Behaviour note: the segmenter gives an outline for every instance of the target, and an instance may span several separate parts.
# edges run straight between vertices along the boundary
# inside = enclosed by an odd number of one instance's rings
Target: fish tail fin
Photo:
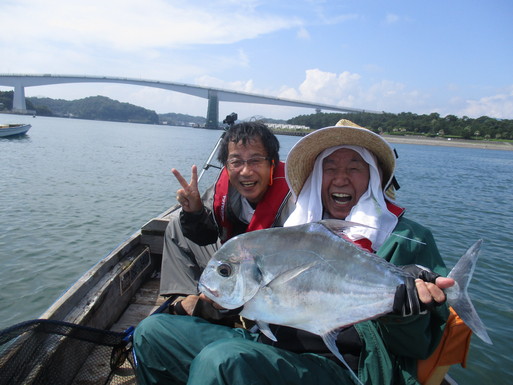
[[[467,290],[475,268],[482,241],[478,240],[473,244],[459,260],[451,271],[448,276],[456,281],[455,285],[445,290],[447,298],[447,303],[455,310],[458,315],[464,322],[480,339],[489,344],[493,344],[483,323],[479,317],[469,297]]]
[[[339,352],[338,348],[336,344],[336,338],[340,330],[338,329],[321,336],[325,344],[332,353],[344,364],[351,374],[355,380],[356,384],[364,385],[361,381],[344,359],[340,352]]]

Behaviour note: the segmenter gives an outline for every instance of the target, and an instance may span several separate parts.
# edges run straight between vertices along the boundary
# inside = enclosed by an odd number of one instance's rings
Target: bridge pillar
[[[26,102],[25,97],[24,88],[20,83],[19,85],[15,85],[14,91],[13,102],[13,111],[22,112],[26,112]]]
[[[218,129],[219,115],[219,104],[218,95],[216,90],[208,90],[208,102],[207,113],[206,124],[205,128],[212,129]]]

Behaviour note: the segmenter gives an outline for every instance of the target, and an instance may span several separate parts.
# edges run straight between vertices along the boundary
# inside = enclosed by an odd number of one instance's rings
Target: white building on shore
[[[303,125],[295,125],[283,123],[266,123],[266,124],[270,129],[291,130],[308,130],[311,128],[310,127]]]

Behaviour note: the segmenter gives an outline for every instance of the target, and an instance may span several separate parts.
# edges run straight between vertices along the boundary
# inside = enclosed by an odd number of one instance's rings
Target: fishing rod
[[[224,131],[221,135],[216,144],[211,152],[209,157],[203,166],[199,176],[198,177],[198,185],[206,170],[207,170],[211,167],[218,168],[216,169],[220,169],[223,167],[216,164],[211,163],[212,160],[216,154],[221,143],[226,133],[226,131]]]
[[[225,117],[224,121],[223,119],[223,124],[227,124],[229,126],[223,128],[223,132],[217,142],[209,157],[205,163],[200,174],[198,178],[198,183],[199,183],[205,171],[212,167],[219,169],[223,168],[220,165],[211,163],[212,160],[217,153],[219,147],[228,129],[233,126],[235,122],[238,118],[237,114],[233,112]]]

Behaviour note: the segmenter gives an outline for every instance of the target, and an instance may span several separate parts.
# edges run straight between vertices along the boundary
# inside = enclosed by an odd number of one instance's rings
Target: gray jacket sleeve
[[[198,213],[189,213],[182,210],[180,214],[180,222],[183,234],[186,237],[193,242],[201,246],[216,243],[219,236],[219,231],[212,212],[214,192],[215,185],[211,185],[205,192],[202,197],[204,207],[202,211]]]

